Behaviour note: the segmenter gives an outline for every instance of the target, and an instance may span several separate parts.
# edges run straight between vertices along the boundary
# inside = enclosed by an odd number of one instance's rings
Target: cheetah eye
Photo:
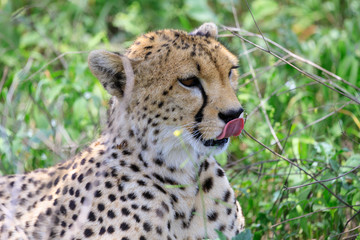
[[[191,87],[198,86],[200,83],[199,79],[197,77],[193,76],[185,79],[178,79],[179,82],[186,87]]]
[[[235,69],[239,68],[239,66],[233,66],[230,70],[228,76],[230,80],[232,74],[232,70]]]

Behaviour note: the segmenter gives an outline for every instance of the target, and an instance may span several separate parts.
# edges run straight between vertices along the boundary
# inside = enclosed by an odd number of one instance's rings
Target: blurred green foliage
[[[165,28],[175,28],[190,30],[206,21],[229,26],[235,26],[231,0],[177,0],[173,1],[157,0],[138,1],[112,0],[29,1],[23,0],[0,0],[0,113],[0,174],[10,174],[50,166],[73,155],[98,136],[105,119],[108,96],[96,79],[92,76],[87,66],[87,52],[99,48],[125,50],[138,35],[147,31]],[[313,81],[287,65],[275,64],[277,59],[246,44],[249,51],[250,63],[246,57],[240,39],[235,37],[221,37],[221,41],[240,57],[239,99],[250,115],[246,124],[246,130],[262,142],[290,159],[320,180],[337,177],[360,165],[360,107],[353,102],[339,111],[334,111],[350,100],[343,96]],[[233,140],[228,152],[218,156],[219,162],[228,169],[228,175],[238,195],[246,220],[248,230],[239,239],[277,239],[337,239],[339,233],[360,225],[360,216],[354,217],[345,230],[346,221],[360,209],[360,173],[356,170],[343,177],[323,183],[356,210],[346,207],[318,183],[290,190],[285,188],[311,182],[310,178],[288,163],[276,157],[252,140],[244,136]],[[291,51],[338,75],[355,86],[360,87],[360,2],[356,0],[278,0],[252,0],[249,4],[256,20],[264,35]],[[248,31],[258,33],[257,29],[244,1],[234,0],[234,6],[241,27]],[[294,61],[302,69],[334,82],[347,92],[359,98],[359,90],[334,79],[309,65]],[[262,102],[272,126],[284,149],[281,153],[273,144],[274,139],[258,105]],[[259,98],[250,71],[249,62],[255,70],[260,92],[265,102]],[[262,39],[247,37],[255,43],[266,47]],[[279,48],[271,46],[273,51],[286,56]],[[354,235],[360,233],[358,229],[347,234]],[[280,222],[296,217],[300,218],[284,223]],[[322,121],[311,123],[323,117]]]

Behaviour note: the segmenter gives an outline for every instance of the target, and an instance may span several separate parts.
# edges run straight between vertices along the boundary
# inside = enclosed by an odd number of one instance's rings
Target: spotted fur
[[[244,222],[242,212],[223,170],[211,156],[227,148],[228,140],[216,140],[227,122],[241,113],[241,107],[234,92],[237,80],[237,58],[216,40],[217,29],[214,24],[208,23],[191,33],[175,30],[164,30],[148,33],[138,38],[124,55],[100,50],[89,53],[89,68],[111,95],[108,123],[100,138],[72,159],[47,169],[40,169],[21,175],[4,176],[0,178],[0,239],[119,239],[123,240],[138,239],[213,239],[217,237],[216,229],[222,231],[229,239],[243,230]],[[125,94],[130,84],[123,59],[129,59],[134,76],[132,92]]]

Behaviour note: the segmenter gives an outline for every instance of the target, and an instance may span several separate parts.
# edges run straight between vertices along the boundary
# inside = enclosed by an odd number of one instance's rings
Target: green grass
[[[0,174],[10,174],[50,166],[73,155],[98,136],[105,120],[108,95],[87,68],[87,53],[94,49],[125,50],[137,36],[147,31],[165,28],[176,28],[190,30],[207,20],[227,26],[235,26],[231,2],[223,0],[131,1],[32,1],[0,1],[0,113]],[[354,217],[345,228],[346,222],[360,210],[360,174],[358,170],[348,173],[351,169],[360,166],[360,106],[341,94],[330,89],[305,76],[290,66],[277,63],[278,59],[246,43],[249,61],[239,38],[224,36],[219,39],[240,58],[240,73],[238,97],[249,115],[245,128],[248,133],[320,180],[331,179],[346,173],[346,176],[322,183],[329,189],[317,184],[291,189],[286,188],[312,182],[310,178],[296,167],[270,153],[244,134],[239,138],[233,140],[228,152],[218,156],[219,162],[225,167],[243,209],[247,225],[254,239],[338,239],[340,233],[360,226],[360,214]],[[315,63],[346,80],[349,84],[339,81],[306,63],[287,58],[303,70],[321,77],[343,92],[359,99],[360,93],[360,2],[355,0],[344,1],[338,0],[312,0],[296,1],[255,0],[249,2],[253,14],[264,35],[294,53]],[[244,1],[234,1],[241,28],[254,33],[258,31]],[[260,46],[266,47],[262,38],[244,36]],[[286,58],[287,53],[275,46],[269,45],[274,52]],[[273,129],[283,149],[274,144],[274,138],[269,126]],[[331,194],[329,190],[353,208],[346,206]],[[341,237],[359,234],[358,228]],[[254,67],[256,82],[250,72],[250,66]],[[264,101],[261,109],[259,93]],[[267,124],[264,112],[270,120]]]

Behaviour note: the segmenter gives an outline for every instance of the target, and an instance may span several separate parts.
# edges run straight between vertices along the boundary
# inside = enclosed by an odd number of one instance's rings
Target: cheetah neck
[[[136,122],[131,120],[131,114],[123,117],[122,121],[117,120],[122,123],[115,126],[112,123],[104,132],[102,139],[104,146],[109,155],[116,153],[117,159],[110,157],[106,159],[107,165],[113,168],[121,168],[133,164],[139,167],[140,171],[149,176],[156,176],[161,183],[164,178],[165,184],[185,186],[192,192],[196,190],[198,170],[201,163],[205,157],[198,153],[184,141],[175,136],[173,132],[177,129],[171,126],[153,127],[149,127],[147,123]],[[115,121],[109,119],[110,123]]]

